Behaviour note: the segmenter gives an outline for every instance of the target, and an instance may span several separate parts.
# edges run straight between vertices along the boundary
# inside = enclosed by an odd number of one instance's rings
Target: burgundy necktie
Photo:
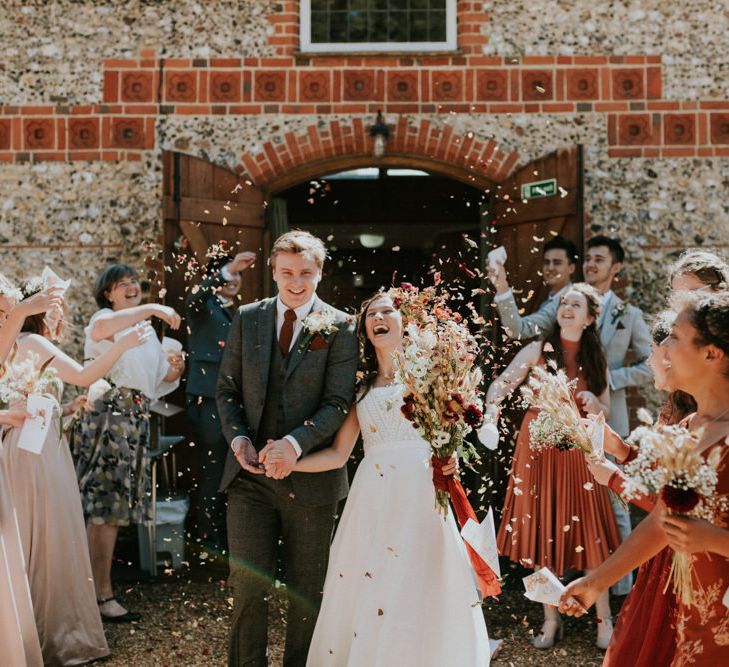
[[[288,355],[293,337],[293,333],[294,323],[297,318],[294,309],[287,309],[284,314],[284,322],[281,329],[279,337],[279,345],[281,352],[284,357]]]

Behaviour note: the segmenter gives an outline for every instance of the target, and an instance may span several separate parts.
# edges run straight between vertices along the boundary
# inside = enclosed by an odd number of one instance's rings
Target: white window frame
[[[446,40],[442,42],[368,42],[346,43],[311,43],[311,0],[300,0],[300,50],[304,53],[340,53],[363,52],[434,52],[457,51],[457,0],[446,0]]]

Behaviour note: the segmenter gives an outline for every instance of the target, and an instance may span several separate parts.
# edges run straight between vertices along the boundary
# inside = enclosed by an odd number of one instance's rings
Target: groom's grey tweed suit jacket
[[[281,376],[276,378],[277,391],[268,391],[272,357],[276,351],[276,297],[240,307],[232,321],[218,377],[216,397],[224,435],[229,444],[237,436],[247,436],[259,451],[267,443],[256,440],[265,406],[272,401],[283,431],[276,436],[292,435],[300,445],[303,455],[330,445],[352,404],[358,356],[354,319],[341,311],[335,310],[335,331],[325,337],[326,345],[311,349],[301,344],[306,332],[302,331],[281,367]],[[318,473],[292,473],[291,478],[296,502],[312,506],[334,503],[346,496],[348,489],[347,472],[345,468]],[[225,490],[242,470],[229,449],[220,488]],[[312,312],[328,307],[316,297]]]

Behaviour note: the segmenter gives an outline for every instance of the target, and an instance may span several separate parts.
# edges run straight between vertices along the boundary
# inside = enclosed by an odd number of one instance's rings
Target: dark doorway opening
[[[344,309],[356,309],[362,301],[380,288],[406,281],[416,284],[431,284],[433,271],[441,271],[443,278],[478,285],[478,281],[464,269],[477,266],[479,237],[481,233],[481,214],[488,202],[489,194],[458,181],[409,169],[368,168],[339,173],[303,183],[278,193],[276,197],[286,201],[287,227],[304,229],[327,241],[331,253],[318,292],[325,301]]]

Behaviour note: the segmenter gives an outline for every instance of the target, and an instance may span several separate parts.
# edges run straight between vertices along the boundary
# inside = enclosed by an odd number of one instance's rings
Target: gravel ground
[[[207,561],[175,573],[168,572],[154,581],[135,583],[136,572],[129,570],[115,573],[122,582],[117,588],[125,604],[143,614],[143,621],[133,626],[106,624],[106,633],[113,656],[102,664],[123,667],[169,666],[182,667],[225,665],[226,641],[232,600],[224,582],[226,571],[224,562],[211,563]],[[527,601],[519,587],[521,572],[513,572],[507,581],[506,589],[498,601],[485,604],[485,615],[491,637],[505,639],[504,648],[493,664],[507,666],[535,665],[596,667],[602,663],[602,653],[594,645],[596,631],[594,617],[566,620],[565,639],[549,651],[537,651],[530,646],[532,631],[538,631],[542,620],[540,607]],[[271,666],[280,667],[283,647],[283,597],[279,590],[271,607],[270,626]]]

